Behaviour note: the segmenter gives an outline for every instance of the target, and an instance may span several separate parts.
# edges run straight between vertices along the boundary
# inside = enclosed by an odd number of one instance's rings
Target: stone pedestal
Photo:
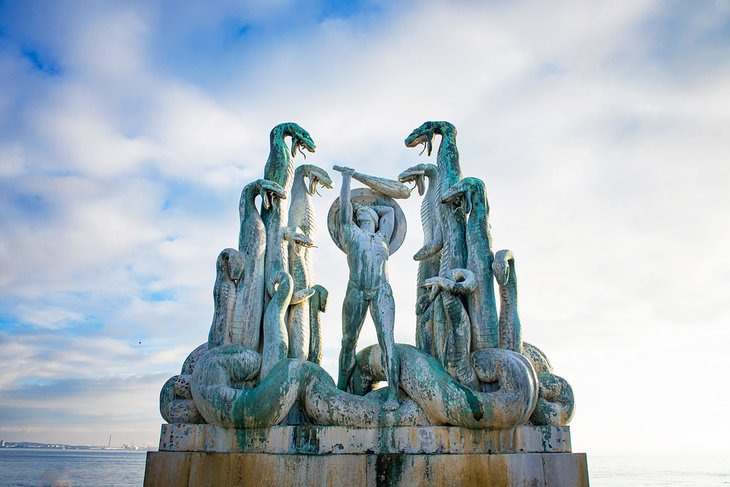
[[[159,452],[148,452],[144,486],[221,486],[244,485],[268,486],[333,485],[357,486],[468,485],[513,486],[588,486],[586,455],[571,453],[569,427],[525,426],[507,430],[488,431],[449,427],[408,427],[369,429],[311,426],[282,426],[257,430],[229,430],[208,425],[163,424]]]

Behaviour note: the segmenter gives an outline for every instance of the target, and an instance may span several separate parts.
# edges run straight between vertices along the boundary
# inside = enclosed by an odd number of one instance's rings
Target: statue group
[[[523,341],[518,310],[515,259],[510,250],[493,251],[486,189],[481,179],[461,176],[455,126],[447,122],[426,122],[404,139],[407,147],[423,146],[430,157],[435,137],[441,136],[435,163],[418,164],[402,172],[395,180],[368,175],[347,167],[333,166],[342,176],[340,195],[331,206],[327,220],[330,236],[346,256],[350,274],[342,307],[342,339],[337,383],[320,366],[322,358],[321,314],[327,310],[328,291],[316,282],[312,261],[316,224],[312,199],[318,187],[333,188],[328,172],[314,165],[293,165],[297,152],[315,152],[315,144],[308,132],[294,122],[277,125],[270,133],[270,152],[262,178],[243,187],[240,202],[240,229],[238,247],[223,250],[217,258],[213,318],[208,340],[189,354],[180,373],[165,383],[160,394],[160,413],[168,423],[206,423],[225,428],[246,429],[291,424],[306,424],[368,428],[399,426],[457,426],[474,429],[505,429],[525,424],[565,426],[573,416],[574,400],[570,385],[556,374],[542,350]],[[394,341],[395,303],[387,272],[387,260],[400,248],[406,233],[406,218],[396,200],[411,196],[410,183],[423,198],[421,210],[424,244],[414,257],[419,263],[416,278],[415,347]],[[358,338],[369,310],[379,341],[355,354]],[[351,189],[353,178],[367,187]],[[501,303],[497,307],[495,281]],[[384,380],[388,387],[376,388]]]

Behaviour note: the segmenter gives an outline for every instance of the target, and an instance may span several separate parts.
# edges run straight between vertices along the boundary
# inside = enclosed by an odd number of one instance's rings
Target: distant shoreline
[[[70,450],[82,450],[105,451],[157,451],[157,447],[143,447],[131,445],[123,445],[118,447],[114,446],[101,446],[79,445],[74,445],[55,443],[25,442],[17,442],[3,441],[0,445],[0,449],[12,449],[16,448],[39,449]]]

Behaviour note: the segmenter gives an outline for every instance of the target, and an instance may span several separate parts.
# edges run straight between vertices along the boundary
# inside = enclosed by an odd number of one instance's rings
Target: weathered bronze
[[[328,291],[316,283],[312,261],[316,223],[312,198],[318,187],[332,188],[332,181],[326,171],[310,164],[294,167],[294,157],[301,151],[315,152],[315,145],[309,133],[295,123],[278,124],[270,133],[270,152],[262,178],[244,187],[240,202],[240,230],[238,248],[223,249],[217,260],[213,318],[207,341],[191,353],[178,374],[162,386],[160,408],[164,420],[174,423],[207,423],[223,428],[265,428],[288,422],[359,428],[448,425],[474,429],[506,429],[525,424],[563,426],[573,417],[574,399],[569,383],[555,374],[544,352],[522,340],[514,254],[508,250],[493,251],[486,187],[480,179],[461,176],[455,126],[444,121],[423,123],[404,140],[407,147],[422,145],[430,156],[436,135],[441,136],[435,163],[413,165],[393,180],[334,166],[342,175],[340,194],[330,208],[327,227],[335,244],[345,252],[350,272],[342,312],[342,343],[337,384],[320,366],[322,355],[321,315],[327,307]],[[395,300],[387,275],[387,262],[403,243],[406,233],[406,217],[394,198],[408,198],[412,191],[403,183],[413,183],[424,198],[421,209],[424,243],[414,257],[419,263],[415,323],[417,347],[394,343]],[[368,309],[375,325],[379,342],[355,354],[356,345]],[[495,300],[495,280],[499,287],[500,307]],[[373,390],[381,380],[389,383],[385,388]],[[351,189],[353,180],[368,187]],[[260,197],[260,211],[254,202]]]

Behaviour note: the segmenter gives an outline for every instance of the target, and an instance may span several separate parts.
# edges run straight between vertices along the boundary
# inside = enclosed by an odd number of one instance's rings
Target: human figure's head
[[[378,215],[371,207],[357,203],[353,203],[353,207],[355,215],[355,222],[362,230],[371,233],[375,233],[378,220]]]

